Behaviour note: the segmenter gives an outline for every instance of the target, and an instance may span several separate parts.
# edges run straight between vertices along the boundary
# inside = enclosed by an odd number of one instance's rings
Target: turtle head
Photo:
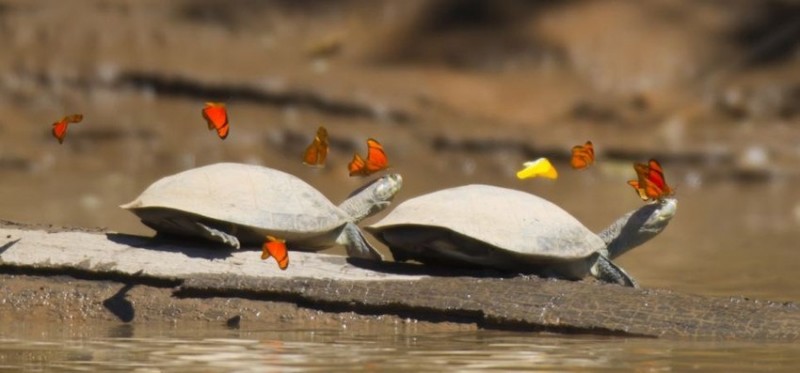
[[[677,200],[673,198],[664,198],[623,215],[598,235],[606,242],[609,259],[613,259],[629,250],[638,246],[651,239],[663,231],[677,212]]]
[[[350,215],[353,221],[357,222],[365,218],[383,210],[390,205],[393,198],[402,187],[402,176],[398,174],[388,174],[372,181],[355,190],[348,198],[338,206],[349,215]]]

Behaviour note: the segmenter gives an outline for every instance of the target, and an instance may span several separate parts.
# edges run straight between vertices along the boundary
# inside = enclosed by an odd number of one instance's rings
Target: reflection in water
[[[800,368],[800,346],[795,344],[683,341],[597,337],[569,337],[524,333],[487,331],[448,333],[377,333],[359,334],[336,330],[259,330],[239,331],[203,325],[125,327],[131,335],[121,337],[117,326],[98,327],[87,334],[86,329],[58,332],[51,330],[43,333],[28,329],[0,338],[0,369],[18,369],[35,370],[44,368],[68,371],[101,371],[126,370],[172,372],[273,371],[313,370],[324,371],[477,371],[500,370],[575,371],[595,370],[680,371],[695,369],[722,371],[741,370],[763,371],[774,370],[795,371]]]

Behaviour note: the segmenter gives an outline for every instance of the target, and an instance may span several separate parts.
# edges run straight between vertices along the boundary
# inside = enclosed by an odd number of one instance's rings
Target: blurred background
[[[618,260],[645,287],[662,287],[701,294],[750,296],[800,301],[800,189],[800,40],[800,4],[792,1],[525,1],[433,0],[429,1],[85,0],[0,0],[0,123],[0,219],[57,226],[100,227],[132,234],[153,234],[131,214],[118,208],[158,178],[197,166],[223,161],[259,164],[291,172],[315,186],[337,203],[368,179],[348,176],[346,167],[354,152],[365,153],[367,136],[383,142],[394,172],[403,174],[405,183],[396,203],[426,192],[471,183],[487,183],[528,191],[554,201],[596,231],[643,203],[625,181],[636,177],[631,163],[658,158],[680,202],[677,216],[662,235]],[[326,169],[304,167],[300,157],[320,124],[329,129],[331,149]],[[199,111],[207,100],[227,102],[232,127],[224,142],[207,129]],[[561,173],[558,181],[514,178],[523,161],[549,156]],[[598,162],[588,170],[574,171],[568,167],[569,148],[589,140],[594,141]],[[51,123],[70,113],[84,113],[84,122],[71,125],[62,146],[51,135]]]

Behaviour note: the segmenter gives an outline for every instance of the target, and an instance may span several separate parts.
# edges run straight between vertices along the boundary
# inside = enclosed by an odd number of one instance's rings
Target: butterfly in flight
[[[60,144],[64,141],[67,131],[68,125],[71,123],[77,123],[81,122],[83,118],[83,114],[73,114],[64,117],[60,120],[52,124],[52,132],[53,136],[57,139]]]
[[[320,167],[324,166],[329,147],[328,142],[328,134],[326,128],[322,126],[320,126],[313,141],[306,149],[303,156],[303,163],[307,165]]]
[[[519,180],[536,177],[542,177],[550,179],[557,179],[558,175],[557,171],[547,158],[543,157],[533,161],[529,161],[522,164],[525,168],[517,172],[516,176]]]
[[[202,110],[202,116],[207,122],[209,130],[215,129],[218,135],[221,139],[225,139],[228,135],[229,129],[228,115],[224,103],[212,102],[207,102]]]
[[[278,265],[281,270],[285,270],[289,265],[288,251],[284,240],[268,235],[267,234],[266,240],[262,247],[262,252],[261,259],[265,260],[271,257],[275,258]]]
[[[572,153],[571,161],[570,163],[573,169],[584,169],[592,165],[595,159],[593,145],[591,141],[587,141],[584,145],[577,145],[573,147],[571,151]]]
[[[637,174],[637,180],[629,180],[628,184],[634,188],[643,201],[654,200],[660,200],[665,198],[674,194],[674,190],[667,184],[664,176],[662,167],[658,161],[651,159],[647,164],[641,163],[635,163],[634,168]]]
[[[366,159],[364,159],[359,155],[355,153],[352,160],[348,165],[349,175],[352,176],[358,175],[367,176],[379,171],[383,170],[389,167],[387,157],[381,144],[376,140],[371,138],[367,140],[368,150]]]

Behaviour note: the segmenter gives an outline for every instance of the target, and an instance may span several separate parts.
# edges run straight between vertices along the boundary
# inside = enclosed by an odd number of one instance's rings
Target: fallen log
[[[438,269],[411,264],[350,261],[344,257],[317,253],[291,252],[289,269],[282,271],[271,261],[260,261],[258,252],[244,250],[232,251],[216,247],[107,232],[56,229],[50,230],[5,223],[0,225],[0,273],[44,275],[73,275],[84,279],[113,280],[172,288],[174,296],[182,298],[244,298],[252,300],[286,302],[326,312],[354,312],[371,315],[392,315],[427,321],[450,321],[472,323],[484,328],[649,337],[782,340],[795,341],[800,340],[800,308],[798,304],[755,300],[739,297],[721,298],[682,294],[662,289],[633,289],[589,280],[576,282],[507,275],[484,271],[469,272]]]

